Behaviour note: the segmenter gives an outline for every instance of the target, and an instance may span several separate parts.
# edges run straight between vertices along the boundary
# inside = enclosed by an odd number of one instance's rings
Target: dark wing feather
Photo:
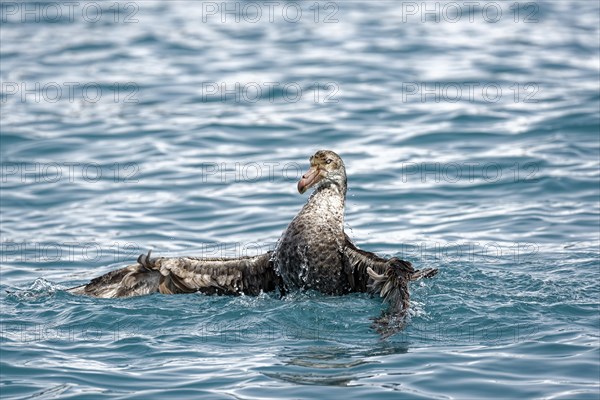
[[[193,257],[159,258],[152,259],[148,256],[139,256],[137,265],[132,265],[108,273],[92,280],[89,284],[70,289],[71,293],[105,298],[126,297],[160,292],[166,294],[189,293],[199,291],[210,294],[243,294],[256,295],[263,291],[267,292],[275,289],[279,283],[279,277],[275,274],[270,252],[259,256],[234,258],[199,258]]]
[[[191,257],[169,258],[159,258],[153,261],[150,269],[159,271],[164,278],[159,287],[161,293],[169,294],[174,293],[182,293],[199,291],[210,294],[230,294],[237,295],[241,294],[258,295],[261,291],[265,292],[275,290],[279,283],[279,279],[275,272],[271,258],[271,252],[261,255],[236,258],[201,258]]]
[[[347,235],[345,235],[345,241],[343,258],[344,262],[344,270],[348,280],[350,292],[365,292],[369,291],[369,284],[371,280],[367,270],[370,268],[378,273],[384,273],[387,267],[387,260],[373,253],[357,248]]]
[[[92,279],[88,284],[68,289],[69,293],[80,295],[86,295],[94,297],[110,298],[143,295],[157,292],[161,276],[158,271],[148,271],[141,265],[135,264],[116,270],[107,273],[99,277]]]
[[[346,235],[344,251],[345,269],[351,291],[360,292],[370,291],[375,294],[379,294],[389,306],[380,318],[375,319],[374,328],[385,337],[389,336],[403,329],[407,312],[410,304],[410,295],[408,285],[409,281],[432,277],[437,273],[437,269],[429,268],[415,271],[410,262],[394,258],[387,259],[380,257],[373,253],[358,249]]]

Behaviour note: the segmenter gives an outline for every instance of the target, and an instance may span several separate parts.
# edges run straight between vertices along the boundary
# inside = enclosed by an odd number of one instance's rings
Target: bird
[[[310,159],[310,167],[297,183],[298,193],[303,194],[312,188],[312,193],[303,207],[285,229],[273,250],[260,255],[231,258],[173,257],[152,257],[151,251],[139,256],[136,263],[107,273],[90,281],[86,284],[68,289],[71,294],[103,298],[118,298],[145,295],[154,293],[177,294],[200,292],[210,295],[258,295],[262,292],[279,291],[281,297],[293,290],[313,290],[329,295],[341,295],[357,292],[367,292],[381,297],[389,306],[374,323],[374,328],[385,337],[397,332],[405,326],[410,304],[409,282],[432,277],[439,271],[434,268],[415,270],[410,262],[395,257],[385,258],[359,248],[344,231],[344,218],[347,183],[345,164],[340,156],[331,150],[318,150]]]

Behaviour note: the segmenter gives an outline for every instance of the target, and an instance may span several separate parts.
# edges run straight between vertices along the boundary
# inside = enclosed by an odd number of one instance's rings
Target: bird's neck
[[[330,182],[325,182],[315,189],[309,199],[310,202],[314,197],[319,198],[331,197],[331,198],[335,197],[344,202],[346,195],[346,186],[340,187],[341,185]]]
[[[325,218],[330,222],[334,222],[343,226],[346,193],[344,189],[334,184],[326,184],[317,188],[310,197],[304,208],[304,211],[315,212],[315,214]]]

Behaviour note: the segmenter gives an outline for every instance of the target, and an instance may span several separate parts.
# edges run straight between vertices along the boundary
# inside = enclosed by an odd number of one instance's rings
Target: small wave
[[[55,293],[65,289],[59,285],[42,278],[37,278],[27,289],[23,289],[7,290],[8,294],[7,298],[12,298],[21,301],[33,300],[37,300],[55,295]]]

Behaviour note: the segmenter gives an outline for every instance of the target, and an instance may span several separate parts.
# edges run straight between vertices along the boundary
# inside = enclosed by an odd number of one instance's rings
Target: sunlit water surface
[[[494,24],[483,19],[481,6],[457,19],[449,8],[439,23],[421,20],[421,14],[391,1],[302,4],[303,14],[297,23],[286,21],[277,7],[271,21],[266,7],[258,17],[250,6],[238,23],[203,3],[144,1],[107,10],[96,23],[77,14],[56,21],[20,22],[20,13],[2,2],[5,19],[1,25],[2,143],[1,398],[184,398],[386,398],[419,399],[511,398],[598,399],[599,394],[599,93],[599,6],[593,1],[549,1],[516,10],[503,2],[503,16]],[[252,297],[164,296],[107,300],[71,296],[64,289],[125,264],[150,248],[158,255],[232,256],[269,250],[305,200],[294,188],[313,151],[324,147],[343,156],[350,177],[345,229],[362,248],[441,270],[436,278],[412,286],[412,319],[406,331],[383,341],[369,326],[383,308],[379,299],[360,294],[336,297],[296,292],[282,299],[273,293]]]

